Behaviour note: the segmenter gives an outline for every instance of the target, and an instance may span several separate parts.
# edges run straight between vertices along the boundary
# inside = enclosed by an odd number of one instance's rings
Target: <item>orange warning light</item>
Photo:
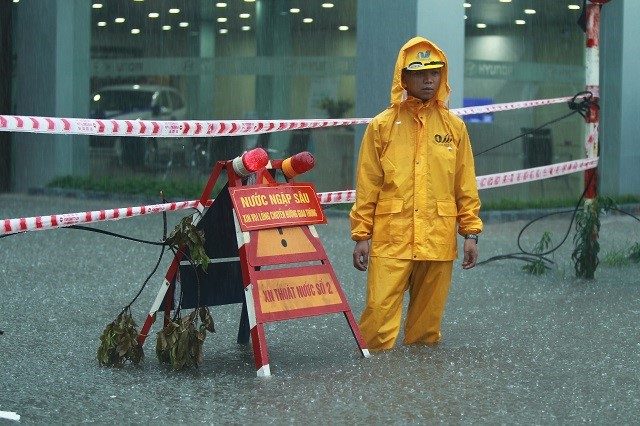
[[[282,170],[285,176],[289,179],[301,174],[305,173],[310,170],[315,166],[315,162],[314,158],[312,154],[306,151],[294,155],[282,161]]]
[[[256,148],[241,155],[235,158],[232,162],[233,169],[238,176],[245,177],[266,166],[269,160],[266,151],[262,148]]]

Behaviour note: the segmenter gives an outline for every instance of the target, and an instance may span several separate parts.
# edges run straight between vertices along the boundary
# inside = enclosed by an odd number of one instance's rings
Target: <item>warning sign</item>
[[[280,227],[273,229],[261,229],[256,231],[252,231],[251,244],[247,247],[248,263],[255,267],[310,261],[325,259],[326,255],[318,236],[315,232],[312,232],[309,226],[294,226],[292,227]]]
[[[316,252],[316,249],[301,227],[279,227],[275,229],[264,229],[257,232],[256,254],[258,257],[292,255],[292,254]]]
[[[268,313],[295,310],[336,304],[340,304],[343,302],[332,277],[327,273],[320,274],[275,278],[258,280],[257,283],[260,294],[260,305],[263,313]]]
[[[293,183],[286,185],[273,185],[259,186],[261,185],[229,188],[234,207],[236,211],[241,229],[246,231],[284,226],[303,225],[326,223],[326,219],[312,184]]]

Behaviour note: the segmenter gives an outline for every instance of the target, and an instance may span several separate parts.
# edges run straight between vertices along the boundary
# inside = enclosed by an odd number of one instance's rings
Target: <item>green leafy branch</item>
[[[640,263],[640,243],[636,242],[633,246],[627,248],[615,249],[610,251],[606,253],[603,262],[604,264],[610,266],[622,266],[627,265],[631,263]]]
[[[535,260],[530,261],[530,263],[522,267],[524,271],[529,273],[533,275],[542,275],[549,268],[545,265],[542,257],[538,256]],[[540,240],[534,247],[532,253],[536,255],[540,255],[546,251],[552,244],[551,233],[545,230]]]
[[[204,230],[197,229],[193,222],[193,216],[186,216],[178,223],[170,235],[164,242],[173,247],[188,247],[191,261],[195,265],[199,265],[206,271],[208,267],[210,260],[204,249],[205,239],[205,235]]]
[[[187,366],[191,365],[197,368],[201,363],[203,359],[203,343],[206,337],[206,331],[215,332],[214,323],[209,310],[206,306],[196,309],[186,317],[177,319],[172,321],[158,333],[156,348],[156,354],[158,359],[162,363],[170,364],[174,370],[182,370]],[[198,316],[201,324],[197,327]]]
[[[100,338],[101,343],[97,351],[97,357],[99,365],[111,367],[122,367],[126,361],[130,361],[135,365],[139,364],[144,358],[143,347],[139,344],[138,337],[137,326],[131,315],[129,308],[125,308],[121,314],[111,323],[107,325]]]
[[[627,257],[629,260],[635,263],[640,263],[640,242],[636,242],[629,250],[629,253]]]
[[[616,208],[616,204],[611,198],[599,196],[585,202],[582,210],[577,212],[576,217],[576,233],[574,236],[574,250],[572,254],[576,276],[580,278],[593,279],[599,262],[598,256],[600,249],[598,238],[601,224],[600,219],[600,211],[607,212],[613,208]]]

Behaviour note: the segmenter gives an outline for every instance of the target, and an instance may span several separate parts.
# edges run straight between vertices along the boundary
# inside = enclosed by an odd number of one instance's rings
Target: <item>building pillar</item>
[[[15,3],[4,2],[0,2],[0,51],[5,52],[0,58],[0,75],[4,77],[0,82],[0,114],[8,115],[13,113],[11,104],[12,94],[12,81],[13,45],[12,41],[13,27],[13,11],[15,7]],[[4,192],[11,189],[11,134],[7,132],[0,132],[0,192]]]
[[[412,37],[421,36],[432,41],[445,52],[449,63],[449,82],[452,89],[450,100],[450,108],[462,108],[464,73],[464,8],[462,2],[447,0],[404,0],[400,1],[382,0],[360,0],[357,4],[356,90],[356,117],[373,117],[390,105],[390,93],[395,63],[399,49]],[[364,133],[364,126],[357,126],[355,134],[355,160],[357,164],[360,141]]]
[[[187,78],[187,102],[189,111],[188,118],[192,119],[211,120],[215,119],[214,113],[215,97],[214,87],[215,71],[208,74],[201,73],[195,78]],[[211,21],[200,20],[200,25],[198,30],[197,41],[193,43],[193,51],[190,56],[202,59],[214,60],[215,56],[215,48],[216,32],[215,23]],[[200,6],[202,16],[212,6],[207,2],[202,2]]]
[[[640,145],[639,141],[640,127],[638,116],[640,109],[640,83],[637,77],[637,73],[640,66],[640,57],[637,53],[637,24],[640,20],[640,2],[633,0],[613,0],[602,6],[600,26],[600,161],[600,193],[614,197],[619,195],[640,194],[640,174],[637,169],[640,164]]]
[[[417,0],[416,34],[424,37],[432,41],[445,52],[448,62],[448,80],[452,90],[449,100],[451,108],[459,108],[463,107],[465,52],[465,9],[462,2],[447,0]]]
[[[288,12],[289,0],[256,0],[256,23],[257,57],[286,57],[291,56],[292,49],[290,16]],[[260,74],[260,70],[256,70],[256,113],[258,119],[290,119],[290,103],[291,77],[287,75]],[[286,150],[290,136],[288,132],[276,132],[269,135],[268,147],[276,151],[275,155],[277,156]]]
[[[66,117],[89,117],[90,90],[89,86],[91,2],[80,0],[41,0],[37,2],[21,2],[16,10],[15,32],[16,52],[16,67],[15,86],[16,92],[15,115]],[[87,175],[89,171],[89,137],[81,135],[55,135],[17,132],[13,136],[12,151],[14,155],[14,174],[13,185],[15,191],[24,192],[33,187],[44,186],[53,178],[66,175]]]

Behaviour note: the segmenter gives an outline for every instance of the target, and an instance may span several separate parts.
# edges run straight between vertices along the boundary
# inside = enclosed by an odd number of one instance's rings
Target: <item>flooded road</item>
[[[362,359],[342,313],[266,324],[266,334],[272,377],[256,378],[252,348],[235,343],[241,305],[228,305],[211,309],[218,333],[208,335],[204,345],[205,358],[200,368],[176,372],[159,363],[155,355],[155,334],[161,326],[157,320],[144,347],[146,359],[139,367],[128,365],[120,369],[100,368],[95,360],[101,332],[133,298],[158,259],[160,248],[79,230],[61,229],[32,232],[0,239],[0,361],[0,411],[16,412],[24,424],[163,424],[167,423],[240,424],[254,423],[381,424],[479,423],[540,424],[560,423],[631,424],[640,416],[640,265],[614,266],[600,265],[593,281],[576,279],[571,261],[572,237],[553,255],[554,268],[540,277],[522,272],[522,262],[511,260],[491,262],[466,272],[455,263],[453,283],[442,327],[443,339],[437,346],[403,346]],[[346,214],[328,213],[328,224],[316,227],[356,319],[363,309],[366,277],[351,266],[352,244]],[[0,219],[123,207],[128,204],[120,202],[0,194]],[[517,252],[516,237],[526,222],[488,223],[480,241],[480,261],[501,254]],[[640,223],[627,216],[609,216],[602,218],[601,255],[640,241]],[[163,235],[161,214],[90,225],[135,237],[159,241]],[[160,268],[131,309],[140,327],[159,289],[171,257],[166,255]],[[563,238],[570,217],[556,216],[533,226],[523,239],[523,246],[531,250],[543,231],[552,232],[554,245]],[[186,212],[169,214],[170,230]]]

